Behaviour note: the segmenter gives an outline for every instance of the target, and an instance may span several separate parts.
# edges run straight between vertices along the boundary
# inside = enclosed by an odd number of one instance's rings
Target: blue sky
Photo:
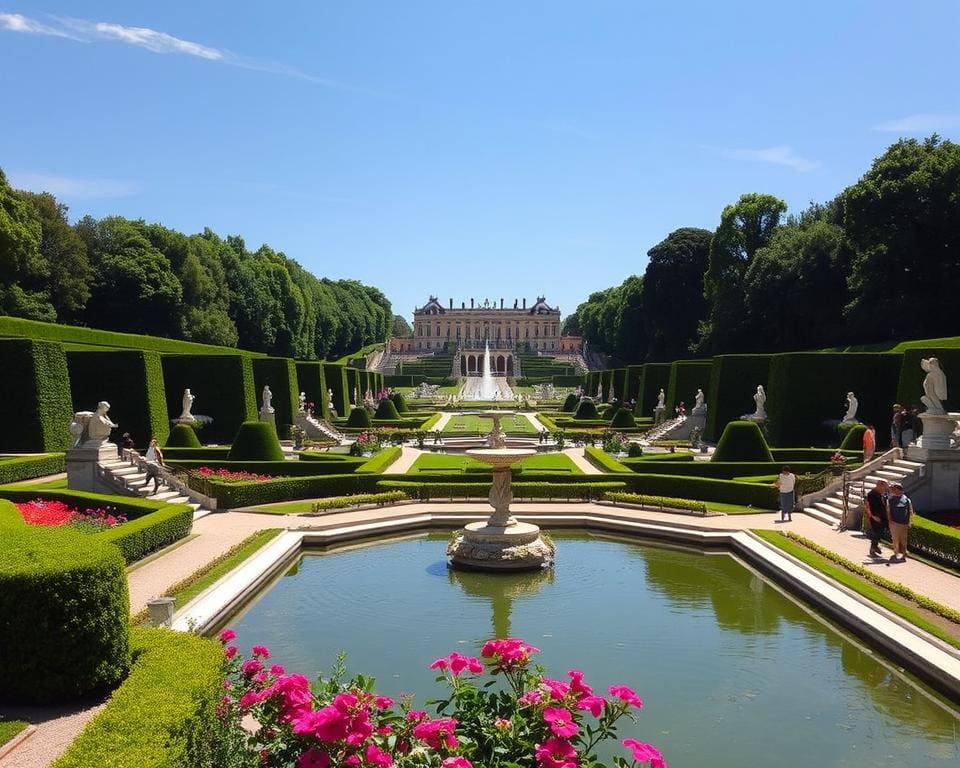
[[[70,205],[72,216],[122,214],[194,233],[208,226],[222,235],[242,234],[251,249],[266,241],[320,276],[356,278],[383,289],[404,316],[434,292],[442,301],[544,295],[567,314],[589,294],[643,272],[647,250],[678,226],[716,227],[722,207],[749,191],[782,196],[793,211],[830,198],[865,172],[871,160],[899,137],[939,134],[960,141],[960,45],[960,2],[874,0],[792,3],[729,2],[375,2],[223,2],[0,2],[0,164],[16,187],[51,191]]]

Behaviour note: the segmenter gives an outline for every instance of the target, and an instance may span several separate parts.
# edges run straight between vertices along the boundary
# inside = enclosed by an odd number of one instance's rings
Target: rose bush
[[[342,766],[393,768],[606,768],[596,757],[597,745],[616,736],[619,719],[633,719],[644,703],[628,685],[610,685],[606,697],[595,693],[579,670],[568,671],[567,679],[553,679],[531,668],[530,659],[539,650],[516,638],[490,640],[482,646],[481,659],[453,652],[429,665],[440,673],[436,680],[449,685],[449,696],[429,702],[436,715],[414,708],[409,698],[397,702],[373,692],[374,680],[360,676],[343,683],[342,658],[331,678],[320,679],[313,687],[304,675],[289,674],[278,664],[269,665],[270,650],[254,645],[250,658],[243,658],[233,642],[237,634],[227,629],[221,634],[229,669],[218,711],[221,732],[217,734],[218,765],[276,768],[338,768]],[[613,757],[616,768],[636,767],[667,768],[662,755],[654,746],[634,739],[623,740],[629,757]],[[488,675],[504,681],[484,680],[477,675]]]

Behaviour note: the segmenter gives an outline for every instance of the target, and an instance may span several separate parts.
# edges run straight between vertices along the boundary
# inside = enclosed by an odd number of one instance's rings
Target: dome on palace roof
[[[545,297],[538,297],[536,303],[530,308],[530,314],[543,314],[558,311],[546,303]]]
[[[445,314],[445,309],[440,304],[436,296],[430,296],[427,303],[416,312],[431,314]]]

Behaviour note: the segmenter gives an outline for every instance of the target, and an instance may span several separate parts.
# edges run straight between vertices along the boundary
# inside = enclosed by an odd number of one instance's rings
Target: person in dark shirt
[[[868,516],[867,527],[867,535],[870,541],[869,557],[881,557],[880,541],[886,529],[887,519],[886,499],[888,488],[886,480],[880,480],[872,490],[868,492],[865,502],[865,512]]]
[[[901,483],[895,482],[890,485],[890,495],[887,501],[888,522],[890,529],[894,553],[891,558],[891,562],[895,562],[899,554],[901,562],[905,561],[908,544],[908,536],[909,528],[912,522],[913,509],[911,500],[904,493]]]

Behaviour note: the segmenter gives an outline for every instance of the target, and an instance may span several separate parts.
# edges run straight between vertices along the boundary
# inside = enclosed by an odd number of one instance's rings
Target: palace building
[[[504,299],[479,301],[471,298],[468,307],[465,301],[456,309],[452,298],[446,307],[431,295],[427,303],[414,311],[413,333],[411,337],[391,339],[390,351],[403,355],[427,355],[442,351],[460,352],[465,375],[482,370],[482,357],[485,346],[489,345],[494,369],[509,376],[514,373],[514,353],[520,351],[551,354],[578,354],[582,348],[580,337],[561,337],[561,311],[547,304],[545,297],[539,297],[529,306],[526,298],[514,300],[512,307],[505,305]]]

